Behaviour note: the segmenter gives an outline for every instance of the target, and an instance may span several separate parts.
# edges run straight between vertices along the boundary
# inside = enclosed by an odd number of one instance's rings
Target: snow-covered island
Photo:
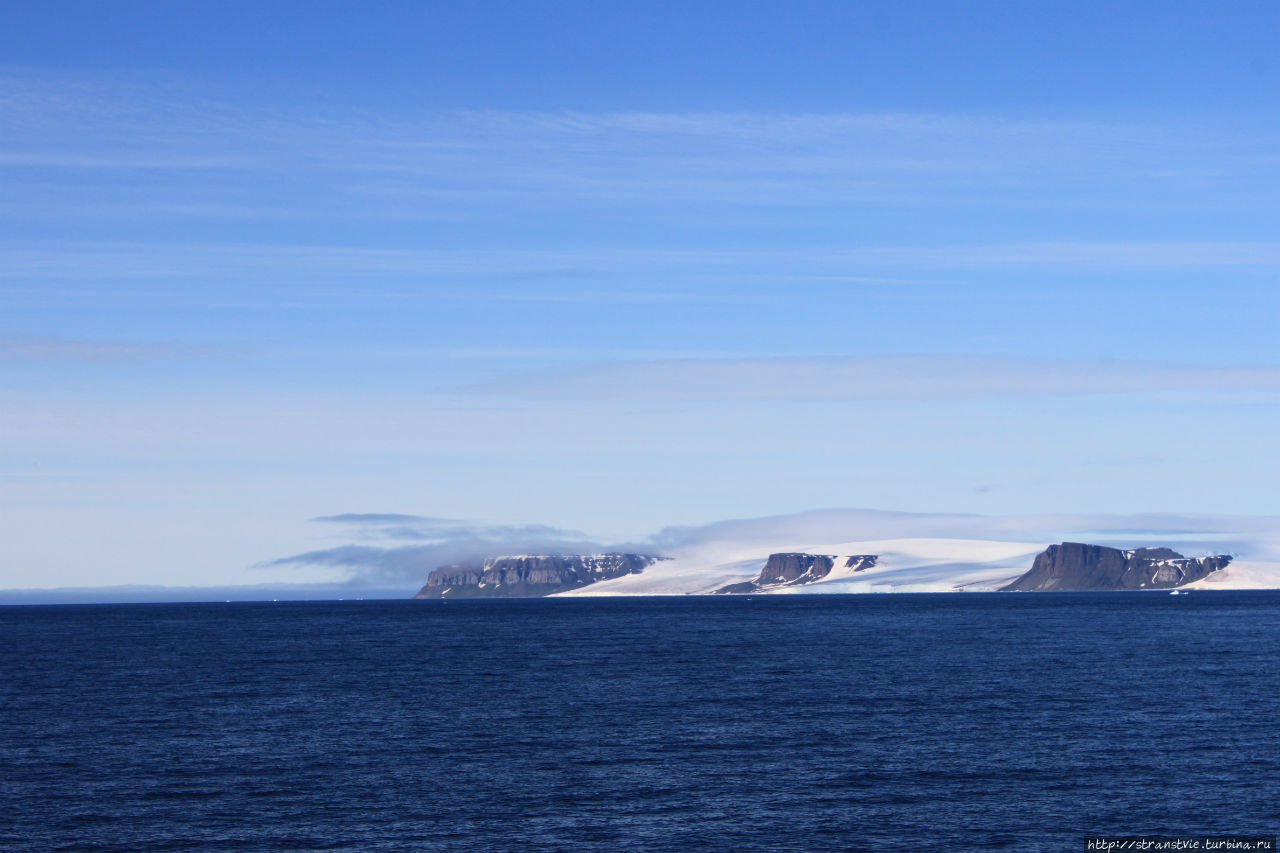
[[[818,547],[762,549],[759,543],[710,542],[679,549],[668,555],[625,553],[503,556],[469,564],[455,564],[434,569],[416,598],[721,594],[817,594],[821,593],[1100,590],[1155,590],[1181,587],[1240,588],[1280,586],[1280,565],[1243,564],[1240,572],[1227,571],[1236,565],[1228,554],[1187,557],[1164,546],[1126,549],[1067,542],[1047,546],[1042,543],[946,538],[907,538],[827,543]]]

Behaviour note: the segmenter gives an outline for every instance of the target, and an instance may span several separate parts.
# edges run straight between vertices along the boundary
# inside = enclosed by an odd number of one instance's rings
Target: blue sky
[[[275,560],[350,542],[350,529],[308,520],[350,513],[400,513],[519,532],[539,524],[596,543],[643,537],[663,526],[840,506],[928,512],[1277,514],[1280,359],[1275,342],[1280,229],[1280,9],[1270,3],[47,3],[9,7],[0,43],[0,588],[128,583],[221,584],[334,579],[333,567]]]

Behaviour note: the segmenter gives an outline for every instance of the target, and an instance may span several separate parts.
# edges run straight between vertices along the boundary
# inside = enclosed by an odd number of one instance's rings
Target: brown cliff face
[[[716,594],[739,594],[755,592],[763,589],[801,585],[818,581],[826,577],[834,567],[836,558],[832,556],[801,553],[776,553],[769,556],[763,569],[755,580],[731,584],[716,590]],[[844,565],[854,571],[861,571],[876,565],[877,555],[855,555],[847,558]]]
[[[829,573],[834,564],[834,557],[801,553],[776,553],[770,555],[756,582],[761,585],[802,583],[820,579]]]
[[[457,564],[440,567],[430,573],[426,583],[414,598],[509,597],[542,596],[633,573],[638,573],[658,559],[650,555],[627,554],[596,554],[592,555],[531,555],[495,557],[478,564]]]
[[[1064,543],[1050,546],[1037,557],[1030,570],[1003,589],[1008,591],[1109,590],[1167,589],[1193,582],[1225,567],[1232,560],[1229,555],[1188,558],[1168,548],[1143,548],[1128,550],[1078,543]]]

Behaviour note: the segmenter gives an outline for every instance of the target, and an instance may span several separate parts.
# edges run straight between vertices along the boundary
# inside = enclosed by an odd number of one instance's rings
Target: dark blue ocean
[[[59,606],[0,607],[0,849],[27,851],[811,851],[1075,851],[1086,834],[1268,834],[1280,830],[1280,592],[1153,593],[800,596],[632,599]]]

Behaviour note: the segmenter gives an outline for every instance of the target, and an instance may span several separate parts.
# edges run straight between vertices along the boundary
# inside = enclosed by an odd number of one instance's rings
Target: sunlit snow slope
[[[638,573],[562,593],[577,596],[606,595],[652,595],[710,593],[728,584],[756,578],[771,552],[796,551],[841,557],[871,553],[880,557],[875,567],[856,572],[846,569],[842,558],[820,582],[771,590],[777,593],[917,592],[997,589],[1026,571],[1046,543],[930,538],[906,538],[832,543],[777,543],[771,547],[716,542],[703,544],[672,553],[672,559],[661,561]]]

